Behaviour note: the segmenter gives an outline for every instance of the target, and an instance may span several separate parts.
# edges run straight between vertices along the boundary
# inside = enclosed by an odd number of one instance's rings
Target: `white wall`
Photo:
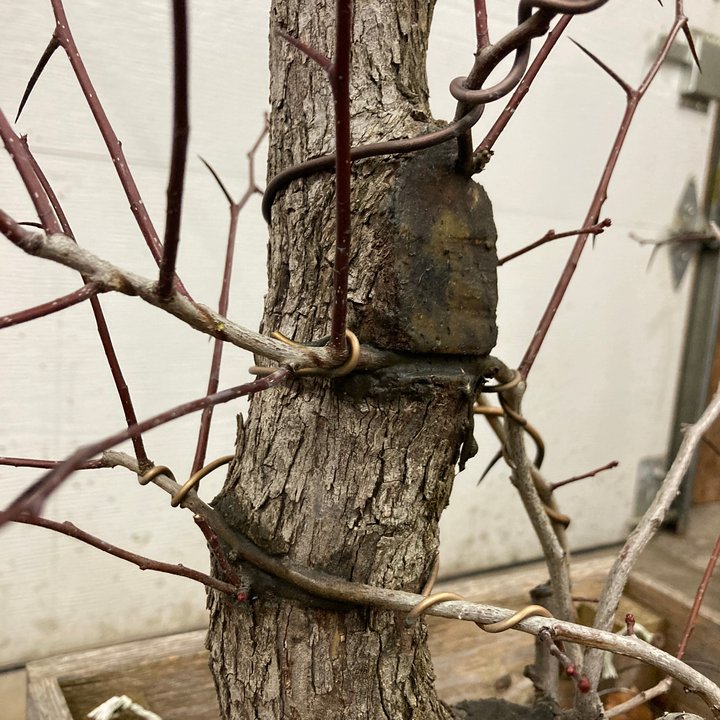
[[[577,549],[619,540],[628,527],[638,459],[666,449],[689,285],[674,293],[664,253],[647,271],[648,251],[629,240],[629,231],[655,237],[663,231],[689,176],[703,177],[711,116],[678,107],[679,68],[664,68],[638,114],[603,213],[614,223],[585,256],[531,376],[525,414],[541,429],[548,445],[547,476],[562,479],[617,458],[622,466],[604,477],[561,490],[562,509],[573,517],[570,538]],[[204,621],[203,589],[178,578],[144,573],[73,541],[36,528],[21,526],[1,530],[0,666],[56,652],[201,626]],[[564,39],[496,148],[496,156],[480,179],[493,199],[502,255],[541,236],[548,228],[569,229],[580,226],[622,111],[622,92]],[[267,4],[223,1],[192,4],[192,136],[179,271],[194,297],[216,305],[227,225],[226,201],[195,156],[208,159],[238,197],[246,185],[245,153],[260,129],[267,96]],[[62,458],[78,445],[124,426],[87,303],[53,317],[0,332],[0,455]],[[170,121],[169,20],[167,4],[144,0],[131,3],[66,0],[69,19],[91,77],[120,138],[151,215],[162,232]],[[151,276],[155,271],[64,55],[56,53],[18,124],[58,192],[80,243],[123,266]],[[70,520],[108,540],[156,558],[207,568],[205,544],[186,513],[169,510],[167,496],[152,487],[142,488],[123,470],[78,473],[48,503],[47,516]],[[212,343],[135,299],[105,296],[102,300],[140,418],[205,393]],[[482,451],[459,478],[443,524],[443,567],[447,575],[534,557],[540,552],[503,468],[497,467],[477,489],[476,480],[495,447],[485,428],[477,429]],[[518,364],[573,241],[561,240],[500,269],[499,343],[495,353],[510,364]],[[640,78],[659,32],[670,24],[670,9],[631,0],[573,20],[568,33],[604,57],[631,82]],[[47,42],[54,23],[47,0],[3,2],[0,12],[0,107],[12,117],[29,74]],[[472,55],[472,3],[447,0],[438,4],[429,64],[434,113],[443,118],[453,114],[447,81],[468,70]],[[79,277],[0,242],[0,315],[42,302],[80,286]],[[266,233],[256,197],[242,214],[230,315],[244,325],[257,326],[263,297]],[[146,439],[151,458],[184,476],[192,460],[197,420],[192,416],[151,432]],[[0,206],[19,220],[34,216],[9,158],[0,152]],[[208,458],[230,452],[234,439],[234,416],[243,403],[218,408]],[[38,471],[0,467],[0,501],[6,503],[39,475]],[[220,387],[244,381],[251,357],[227,347]],[[699,0],[689,8],[696,26],[712,28],[720,16],[716,3]],[[515,21],[512,2],[497,5],[490,27],[495,38]],[[202,495],[211,498],[222,478],[205,480]],[[476,134],[479,138],[497,111],[491,107]]]

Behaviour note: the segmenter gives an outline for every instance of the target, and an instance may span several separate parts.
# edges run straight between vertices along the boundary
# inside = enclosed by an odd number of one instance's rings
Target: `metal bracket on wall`
[[[698,203],[695,179],[691,178],[687,184],[677,208],[674,220],[667,238],[664,242],[670,245],[671,265],[675,289],[679,287],[690,262],[700,249],[704,248],[717,249],[718,241]]]
[[[700,69],[695,62],[685,39],[678,37],[671,49],[667,60],[686,66],[688,70],[683,79],[683,84],[680,91],[682,105],[706,112],[711,100],[720,100],[720,37],[701,30],[693,29],[692,34],[700,64]]]

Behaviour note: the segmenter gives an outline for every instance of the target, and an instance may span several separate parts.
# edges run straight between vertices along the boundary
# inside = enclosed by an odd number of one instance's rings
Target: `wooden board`
[[[207,653],[204,648],[205,630],[201,630],[162,638],[146,640],[52,658],[28,664],[28,720],[79,720],[86,717],[87,713],[112,696],[125,694],[167,720],[218,720],[219,714],[213,681],[207,665]]]

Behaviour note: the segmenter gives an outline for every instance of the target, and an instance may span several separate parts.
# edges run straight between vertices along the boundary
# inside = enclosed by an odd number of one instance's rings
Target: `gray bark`
[[[426,355],[409,355],[408,364],[383,376],[367,372],[342,380],[302,379],[253,398],[247,421],[239,433],[237,459],[216,505],[226,518],[266,550],[342,578],[418,592],[430,572],[438,549],[438,520],[449,498],[460,449],[467,437],[470,398],[478,379],[478,361],[494,343],[494,226],[483,190],[469,180],[453,180],[450,149],[415,158],[383,158],[356,163],[353,182],[353,234],[348,323],[362,342]],[[444,719],[452,716],[436,696],[423,622],[408,630],[400,614],[315,602],[252,572],[253,589],[249,603],[233,604],[211,592],[209,646],[223,716],[226,720],[291,718]],[[358,1],[354,17],[352,129],[354,144],[417,135],[435,126],[429,114],[424,66],[432,4],[423,0],[389,2]],[[268,262],[269,286],[263,323],[265,333],[278,329],[301,343],[320,338],[329,332],[334,230],[333,176],[324,173],[293,183],[274,204]],[[332,56],[333,2],[308,0],[275,0],[271,11],[271,118],[269,176],[294,163],[334,149],[332,101],[324,72],[272,32],[278,26]],[[452,207],[436,209],[429,222],[436,232],[415,239],[406,237],[415,212],[405,202],[415,176],[435,172],[446,178]],[[468,285],[459,250],[471,246],[478,257],[479,272]],[[437,313],[416,308],[432,293]],[[435,270],[435,279],[422,290],[422,278]],[[475,333],[467,330],[470,316],[475,319]],[[461,195],[462,213],[453,209]],[[441,273],[431,261],[440,256]]]

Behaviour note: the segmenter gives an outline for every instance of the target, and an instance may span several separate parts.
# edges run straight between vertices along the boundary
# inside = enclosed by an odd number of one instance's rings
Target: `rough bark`
[[[476,183],[451,179],[449,150],[438,150],[421,159],[395,158],[358,162],[353,177],[353,235],[348,322],[362,342],[408,351],[408,363],[381,376],[370,373],[342,380],[303,379],[253,398],[247,421],[239,432],[237,458],[215,506],[237,527],[270,552],[347,579],[417,592],[430,572],[438,547],[438,519],[449,498],[456,464],[468,432],[470,402],[485,356],[494,343],[494,228],[487,198]],[[235,605],[211,592],[209,646],[223,716],[226,720],[291,718],[444,719],[452,716],[435,694],[424,623],[408,629],[400,615],[354,607],[330,606],[301,597],[252,572],[253,588],[249,602]],[[424,67],[432,4],[423,0],[367,1],[357,3],[354,18],[352,127],[354,143],[417,135],[431,127]],[[334,228],[332,175],[324,174],[293,183],[275,202],[269,249],[269,287],[263,323],[266,332],[276,329],[303,343],[329,333]],[[271,119],[269,175],[314,155],[334,150],[331,93],[324,72],[272,32],[278,25],[331,57],[333,2],[308,0],[276,0],[271,11]],[[446,176],[449,198],[428,221],[437,231],[419,239],[422,249],[409,247],[408,228],[421,205],[409,206],[406,199],[414,177],[432,172]],[[482,272],[469,285],[463,278],[459,247],[474,247]],[[442,257],[443,270],[423,294],[422,281],[436,256]],[[427,311],[417,312],[409,287],[420,305],[427,294],[436,293]],[[474,316],[476,333],[465,328]],[[429,253],[420,263],[406,259]],[[451,245],[441,244],[442,227]],[[462,196],[460,215],[453,209]]]

